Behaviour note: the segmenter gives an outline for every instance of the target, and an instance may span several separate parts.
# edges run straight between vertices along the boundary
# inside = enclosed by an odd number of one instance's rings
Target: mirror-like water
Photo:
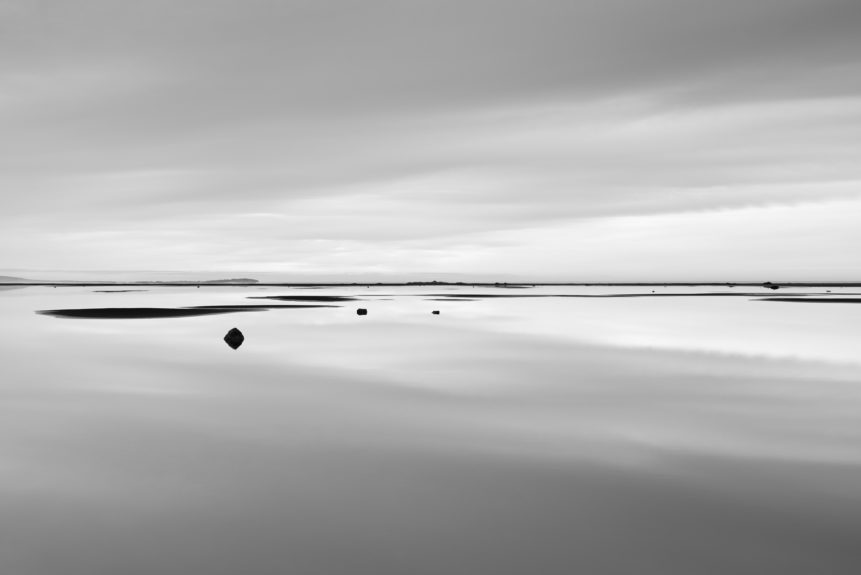
[[[852,297],[858,290],[833,290],[669,289],[543,288],[516,290],[444,287],[315,289],[219,287],[109,291],[104,288],[36,287],[0,290],[0,574],[29,575],[124,573],[290,574],[757,573],[857,573],[861,558],[861,305],[763,301],[763,297]],[[45,310],[97,309],[220,310],[224,313],[93,319],[36,314]],[[646,297],[487,297],[480,296],[612,295],[623,293]],[[233,350],[223,337],[235,326],[245,339]]]

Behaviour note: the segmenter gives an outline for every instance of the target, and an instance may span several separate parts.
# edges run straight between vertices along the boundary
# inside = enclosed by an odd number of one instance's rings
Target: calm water
[[[601,298],[485,298],[457,301],[478,294],[608,294],[608,289],[365,288],[304,290],[283,288],[154,288],[144,292],[96,293],[90,288],[36,288],[0,289],[0,573],[9,575],[218,574],[536,574],[861,573],[861,304],[772,303],[745,296]],[[330,294],[361,297],[330,308],[293,309],[169,319],[67,319],[35,314],[35,310],[119,307],[167,307],[292,303],[246,299],[251,296]],[[246,342],[235,352],[221,339],[232,326],[244,331]]]

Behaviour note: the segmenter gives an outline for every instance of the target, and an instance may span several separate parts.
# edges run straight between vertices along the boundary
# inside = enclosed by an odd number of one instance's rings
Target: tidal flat
[[[320,286],[312,292],[283,286],[152,286],[145,291],[97,291],[90,287],[29,286],[0,291],[0,574],[45,575],[184,573],[229,574],[541,574],[858,573],[861,557],[861,305],[833,305],[858,301],[858,287],[756,289],[719,287],[551,286],[516,289],[461,286]],[[234,350],[222,339],[233,328],[241,329],[245,341]]]

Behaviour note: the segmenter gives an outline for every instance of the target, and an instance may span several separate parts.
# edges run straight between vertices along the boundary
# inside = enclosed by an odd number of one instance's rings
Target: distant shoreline
[[[63,281],[52,282],[36,281],[18,281],[14,282],[0,282],[0,286],[40,287],[372,287],[457,287],[510,288],[549,287],[705,287],[713,286],[734,287],[761,287],[770,282],[588,282],[445,282],[441,281],[421,282],[339,282],[335,283],[325,282],[250,282],[246,283],[202,281],[152,282],[143,281],[129,282],[109,282],[99,281],[95,282]],[[782,288],[805,287],[861,287],[861,282],[772,282],[769,284]]]

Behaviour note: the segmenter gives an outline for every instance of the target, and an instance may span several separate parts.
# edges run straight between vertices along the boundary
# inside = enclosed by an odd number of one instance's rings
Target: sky
[[[0,0],[0,271],[27,276],[51,270],[121,272],[141,270],[294,278],[419,277],[598,281],[861,280],[861,3],[856,0],[281,0],[76,0]]]

